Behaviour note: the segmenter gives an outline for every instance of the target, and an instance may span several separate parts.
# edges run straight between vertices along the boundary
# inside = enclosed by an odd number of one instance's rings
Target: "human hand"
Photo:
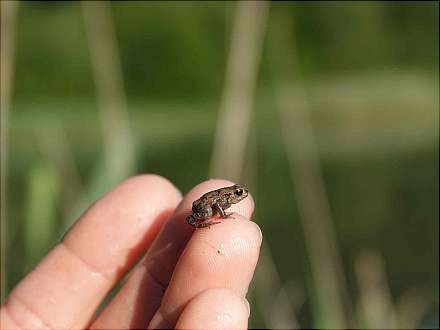
[[[185,220],[191,209],[192,202],[208,191],[231,185],[230,181],[220,180],[205,181],[194,188],[182,199],[177,189],[164,178],[154,175],[143,175],[128,179],[95,203],[84,213],[62,240],[11,292],[0,311],[1,329],[81,329],[85,328],[100,329],[168,328],[241,329],[247,328],[249,309],[245,296],[257,262],[262,238],[261,232],[256,224],[249,220],[253,212],[254,204],[251,196],[232,206],[229,210],[236,213],[233,219],[226,219],[213,227],[194,230]],[[100,313],[96,315],[96,310],[106,295],[128,273],[127,280],[116,295]]]

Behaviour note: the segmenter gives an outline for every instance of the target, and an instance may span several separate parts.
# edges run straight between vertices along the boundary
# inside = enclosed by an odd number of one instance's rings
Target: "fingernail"
[[[263,236],[260,226],[258,225],[254,222],[256,226],[258,229],[260,240],[260,244],[262,243],[263,237]]]
[[[243,299],[248,312],[248,317],[250,317],[250,305],[249,301],[245,298]]]

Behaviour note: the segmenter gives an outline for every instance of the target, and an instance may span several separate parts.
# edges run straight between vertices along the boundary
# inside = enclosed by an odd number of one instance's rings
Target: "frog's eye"
[[[242,196],[244,191],[243,189],[239,188],[235,190],[235,194],[238,196]]]

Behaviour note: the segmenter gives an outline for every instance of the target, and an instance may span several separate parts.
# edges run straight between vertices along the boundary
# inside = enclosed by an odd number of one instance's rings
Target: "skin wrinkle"
[[[109,290],[109,283],[104,277],[97,275],[93,272],[81,261],[70,253],[66,254],[66,249],[59,245],[26,277],[26,279],[18,284],[10,294],[9,299],[18,299],[25,304],[42,320],[52,328],[56,329],[74,327],[78,328],[89,318],[81,313],[88,310],[92,312],[99,302],[99,296],[104,296],[105,292]],[[75,301],[80,303],[77,308],[68,313],[54,313],[54,311],[61,309],[70,310],[71,306],[75,306]]]
[[[168,320],[167,321],[167,316],[162,314],[161,310],[159,309],[155,315],[147,328],[148,329],[172,329],[174,328],[173,323]]]
[[[11,316],[5,304],[5,307],[1,310],[0,311],[0,328],[3,329],[15,329],[20,330],[23,328],[19,326]]]
[[[55,329],[51,326],[49,326],[47,322],[36,312],[29,306],[28,306],[26,302],[17,295],[14,295],[10,300],[9,298],[5,304],[5,305],[7,309],[9,317],[13,320],[13,322],[17,324],[20,328],[24,329],[29,328],[29,325],[24,324],[15,317],[15,313],[13,312],[11,313],[10,305],[12,301],[21,306],[23,310],[31,316],[34,322],[41,323],[36,327],[31,327],[34,329],[41,329],[41,325],[42,326],[47,329]]]
[[[154,278],[160,283],[162,287],[166,288],[170,280],[174,267],[173,268],[169,262],[164,263],[163,260],[170,260],[168,255],[175,255],[177,259],[180,254],[180,250],[177,248],[175,243],[171,241],[162,248],[157,251],[152,250],[148,251],[146,255],[144,260],[141,264],[148,269],[149,274]]]
[[[156,284],[163,292],[166,290],[168,283],[169,282],[163,282],[157,277],[152,273],[149,267],[144,265],[145,272],[146,272],[149,277],[153,280],[154,284]]]
[[[91,275],[97,276],[95,275],[97,275],[101,277],[103,279],[110,284],[114,281],[105,274],[92,265],[90,264],[72,250],[65,242],[61,242],[59,246],[65,251],[73,257],[75,258],[83,264],[86,269],[90,270]]]
[[[146,309],[137,308],[137,303],[140,299],[144,306],[148,303],[147,305],[159,307],[162,294],[158,296],[153,293],[163,290],[161,286],[156,281],[152,279],[150,274],[146,271],[145,267],[139,267],[134,270],[132,277],[121,289],[99,317],[91,327],[91,329],[100,329],[119,328],[124,329],[145,328],[149,321],[154,315]],[[107,315],[123,323],[109,323],[105,321]]]
[[[234,329],[247,328],[247,320],[249,317],[249,310],[246,300],[239,297],[230,290],[222,288],[220,289],[208,289],[202,292],[189,301],[179,318],[176,324],[176,329],[196,329],[200,328],[219,329]]]
[[[1,329],[15,329],[19,330],[24,329],[17,321],[12,315],[9,308],[8,301],[5,301],[1,311],[0,312],[0,325]],[[10,327],[6,327],[6,325],[11,325]]]

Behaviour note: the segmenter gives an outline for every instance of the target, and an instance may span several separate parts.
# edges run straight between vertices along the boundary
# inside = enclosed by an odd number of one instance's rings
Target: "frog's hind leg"
[[[195,218],[193,215],[189,215],[187,218],[187,223],[196,228],[201,228],[208,227],[212,225],[220,223],[221,222],[211,221],[206,221]]]
[[[191,225],[191,226],[195,226],[197,222],[197,220],[193,215],[189,215],[186,219],[187,223]]]
[[[201,228],[210,227],[212,225],[218,224],[222,222],[219,221],[207,221],[203,222],[199,222],[193,225],[196,228]]]

